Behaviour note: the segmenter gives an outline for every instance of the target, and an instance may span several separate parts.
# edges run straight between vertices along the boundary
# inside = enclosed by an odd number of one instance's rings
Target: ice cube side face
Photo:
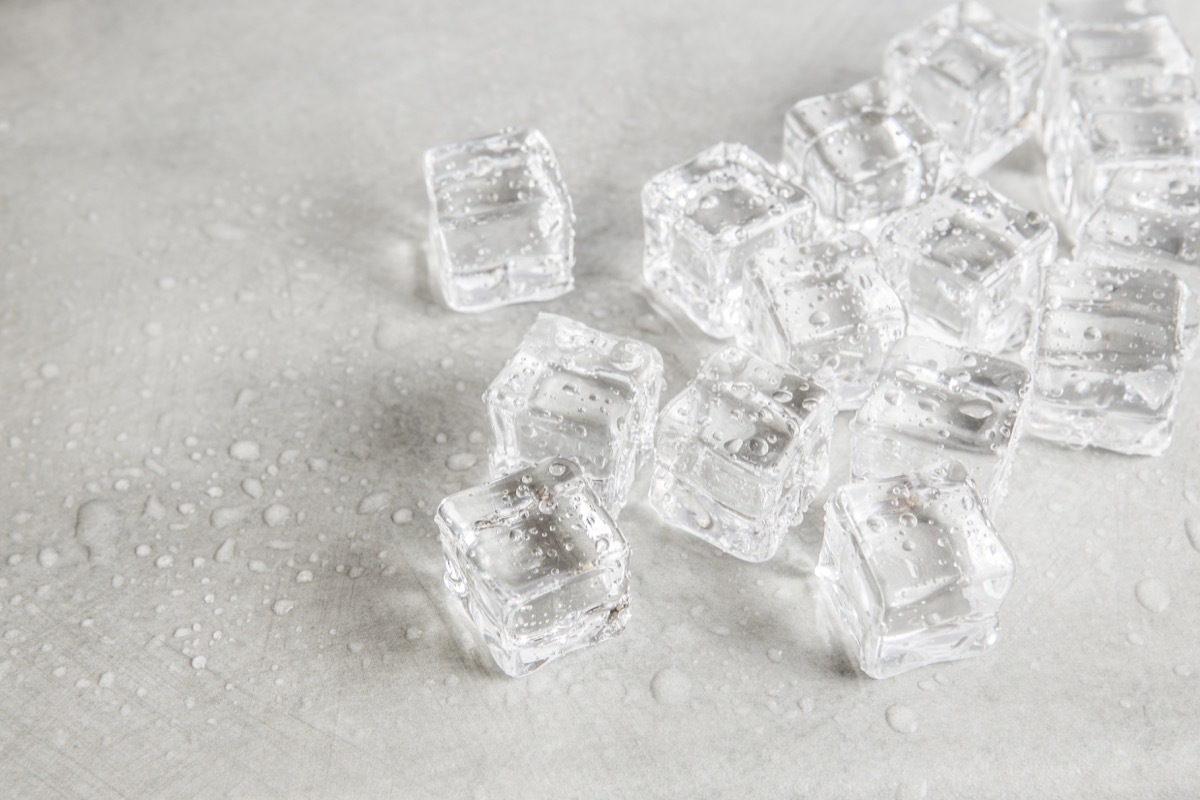
[[[1056,198],[1072,226],[1077,226],[1098,204],[1117,173],[1132,169],[1184,175],[1200,165],[1200,102],[1195,95],[1195,83],[1189,78],[1156,77],[1119,81],[1108,79],[1081,80],[1070,83],[1064,126],[1047,157],[1047,167]]]
[[[947,7],[917,27],[892,39],[885,52],[884,72],[892,87],[903,95],[930,121],[939,135],[957,151],[968,174],[979,175],[1031,135],[1039,123],[1041,108],[1041,80],[1046,61],[1046,47],[1033,32],[999,17],[978,2],[964,2]]]
[[[1191,354],[1200,338],[1200,166],[1191,168],[1154,170],[1126,169],[1115,174],[1096,208],[1083,225],[1074,250],[1075,261],[1126,267],[1166,269],[1181,278],[1189,290],[1185,326],[1185,342]]]
[[[843,485],[831,496],[825,507],[825,533],[817,568],[823,593],[841,629],[846,648],[865,674],[884,679],[922,666],[976,656],[993,647],[998,637],[1000,607],[1011,586],[1015,563],[983,509],[972,483],[954,464],[884,481]]]
[[[1097,447],[1128,454],[1161,455],[1169,446],[1185,354],[1184,329],[1187,289],[1180,279],[1166,271],[1061,263],[1054,265],[1048,274],[1034,378],[1034,392],[1029,433],[1071,447]]]
[[[687,387],[667,404],[658,420],[655,447],[656,463],[649,501],[663,520],[745,561],[764,561],[774,556],[789,529],[800,522],[816,494],[829,477],[829,446],[836,409],[832,396],[814,382],[735,347],[728,347],[710,357]]]
[[[445,583],[477,628],[496,663],[509,676],[520,677],[561,656],[620,634],[629,618],[628,572],[630,547],[590,487],[578,465],[567,459],[550,459],[444,499],[435,516],[446,566]]]
[[[895,211],[919,203],[942,189],[959,171],[960,165],[929,122],[906,100],[891,93],[883,79],[871,79],[840,93],[807,98],[794,105],[785,117],[781,171],[810,193],[824,217],[851,227],[863,225]]]
[[[1054,197],[1073,228],[1091,213],[1115,171],[1127,168],[1147,169],[1194,164],[1197,152],[1195,138],[1200,120],[1193,81],[1194,61],[1185,43],[1158,1],[1146,0],[1142,2],[1057,2],[1043,6],[1041,31],[1050,48],[1045,83],[1046,105],[1042,146],[1047,155],[1047,169]]]
[[[481,311],[513,303],[547,300],[572,290],[574,219],[571,202],[554,154],[543,133],[531,130],[507,130],[488,137],[432,148],[424,156],[425,181],[430,202],[430,264],[448,306],[457,311]]]
[[[909,306],[909,332],[990,353],[1019,352],[1035,329],[1042,270],[1053,260],[1057,249],[1057,231],[1046,217],[1023,208],[976,179],[964,177],[929,202],[893,216],[880,233],[878,249],[887,277]]]
[[[858,408],[876,377],[890,346],[906,332],[907,316],[900,298],[883,276],[876,253],[864,237],[853,233],[801,247],[795,255],[785,258],[766,258],[755,261],[747,276],[744,291],[746,327],[738,338],[739,346],[809,377],[832,393],[840,410]]]
[[[958,461],[971,477],[989,513],[994,513],[1005,495],[1014,453],[1028,417],[1031,381],[1030,371],[1018,363],[919,337],[905,337],[892,348],[873,389],[851,423],[851,469],[854,480],[878,480],[930,467],[946,460]]]
[[[490,454],[492,473],[495,477],[550,457],[561,456],[577,460],[610,514],[616,518],[625,503],[637,469],[651,443],[654,423],[663,386],[663,360],[655,348],[639,340],[607,334],[565,317],[541,313],[485,393],[484,401],[490,421]]]
[[[781,177],[767,161],[741,144],[718,144],[685,163],[657,175],[645,185],[642,195],[645,232],[644,276],[654,290],[681,308],[703,332],[718,339],[733,336],[742,325],[739,300],[745,263],[757,253],[791,246],[810,240],[814,229],[815,205],[804,191]]]

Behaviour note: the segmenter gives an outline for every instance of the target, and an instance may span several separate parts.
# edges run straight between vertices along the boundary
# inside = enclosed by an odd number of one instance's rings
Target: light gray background
[[[1195,796],[1200,790],[1200,523],[1189,541],[1187,519],[1200,520],[1200,384],[1186,385],[1172,451],[1156,461],[1024,443],[999,525],[1020,563],[999,646],[987,657],[878,682],[855,675],[815,612],[812,570],[822,515],[816,510],[770,564],[748,566],[661,525],[641,498],[620,519],[635,549],[634,618],[623,636],[516,681],[497,673],[447,600],[431,513],[442,496],[486,478],[485,417],[478,397],[539,310],[562,312],[604,329],[640,336],[663,350],[672,393],[717,344],[652,309],[640,280],[640,186],[651,175],[720,140],[740,141],[776,158],[783,113],[797,98],[842,88],[875,72],[886,39],[940,7],[940,2],[505,2],[89,2],[8,0],[0,5],[0,788],[5,797],[803,797]],[[424,147],[512,125],[538,125],[555,145],[578,210],[578,290],[554,302],[461,316],[434,303],[424,271],[425,203],[418,160]],[[1038,155],[1028,147],[997,169],[998,184],[1034,204]],[[1200,13],[1181,1],[1167,3],[1189,41],[1200,46]],[[231,444],[256,442],[259,458],[235,459]],[[272,528],[263,513],[275,503],[292,514]],[[1032,24],[1034,3],[1006,10]],[[262,482],[259,498],[240,488],[247,477]],[[844,414],[836,468],[845,469]]]

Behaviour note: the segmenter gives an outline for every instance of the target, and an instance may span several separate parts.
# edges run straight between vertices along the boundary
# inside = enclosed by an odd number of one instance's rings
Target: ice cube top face
[[[826,504],[825,534],[817,569],[825,594],[842,626],[846,644],[864,672],[873,678],[886,678],[920,666],[975,656],[993,646],[998,636],[998,611],[1012,584],[1014,560],[983,511],[974,487],[954,464],[878,482],[848,484],[838,489]]]
[[[815,205],[805,192],[781,177],[766,160],[740,144],[718,144],[689,161],[661,173],[646,184],[642,193],[645,228],[645,276],[649,285],[680,307],[705,333],[718,338],[733,336],[741,325],[739,297],[744,266],[753,254],[810,240],[813,232]]]
[[[998,17],[980,3],[967,2],[947,7],[922,24],[892,40],[885,53],[885,73],[894,88],[904,94],[933,125],[939,135],[957,151],[969,173],[980,174],[1031,134],[1040,110],[1039,85],[1046,61],[1046,47],[1031,31]]]
[[[894,344],[871,392],[851,424],[852,445],[851,466],[855,480],[878,480],[924,468],[945,460],[959,461],[971,476],[988,509],[995,510],[1004,495],[1015,448],[1027,415],[1031,381],[1030,371],[1018,363],[911,335]]]
[[[909,305],[909,331],[991,353],[1020,350],[1032,332],[1040,291],[1040,272],[1055,257],[1058,233],[1046,217],[1023,208],[976,179],[964,178],[926,203],[896,215],[881,231],[879,250],[889,280]]]
[[[445,498],[435,517],[446,562],[446,583],[478,628],[498,665],[509,675],[521,676],[561,655],[604,640],[622,631],[628,618],[628,544],[591,489],[577,464],[567,459],[549,459],[489,483]]]
[[[906,332],[907,316],[900,298],[882,275],[875,251],[862,235],[851,233],[823,242],[802,246],[796,253],[783,258],[759,258],[748,273],[744,291],[746,328],[739,336],[739,345],[811,378],[833,394],[839,409],[857,408],[874,381],[889,347]]]
[[[1159,455],[1168,447],[1184,358],[1184,318],[1187,289],[1179,279],[1166,271],[1061,263],[1049,269],[1034,378],[1034,402],[1030,431],[1039,437],[1076,447],[1093,446],[1130,454]]]
[[[559,315],[540,314],[516,351],[485,393],[484,400],[491,422],[491,465],[495,476],[556,455],[577,460],[612,516],[616,517],[624,505],[640,459],[650,446],[654,422],[663,385],[661,356],[655,348],[635,339],[610,335]]]
[[[890,91],[882,79],[871,79],[839,94],[819,96],[800,101],[789,111],[785,120],[782,169],[813,196],[820,211],[832,220],[854,226],[920,202],[940,190],[959,170],[948,148],[927,120],[906,100]]]
[[[448,306],[459,311],[480,311],[511,303],[550,299],[573,289],[573,209],[555,157],[545,137],[537,130],[508,130],[492,136],[431,149],[424,157],[425,179],[431,205],[430,230],[431,260]]]
[[[687,387],[667,404],[660,416],[656,433],[656,466],[650,501],[665,521],[703,539],[730,554],[748,561],[763,561],[773,557],[789,528],[799,523],[813,496],[828,481],[828,447],[836,409],[832,396],[811,380],[734,347],[725,348],[710,357]]]
[[[1043,7],[1042,28],[1067,70],[1077,72],[1102,72],[1113,75],[1123,72],[1153,72],[1188,75],[1193,71],[1193,60],[1186,44],[1160,3],[1149,0],[1078,0],[1074,2],[1050,2]]]

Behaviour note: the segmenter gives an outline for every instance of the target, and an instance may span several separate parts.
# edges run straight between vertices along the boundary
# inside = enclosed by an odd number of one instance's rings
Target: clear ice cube
[[[709,358],[686,388],[666,405],[659,418],[655,439],[656,463],[649,500],[663,520],[694,535],[735,556],[748,561],[764,561],[774,556],[789,528],[800,523],[815,494],[823,487],[829,476],[829,444],[836,407],[831,395],[810,380],[735,347],[726,347]]]
[[[807,98],[794,105],[785,118],[781,170],[811,194],[821,212],[833,221],[854,227],[869,223],[893,211],[914,205],[941,190],[960,171],[959,163],[931,125],[907,100],[890,91],[884,80],[876,78],[856,85],[844,92]]]
[[[1128,169],[1115,173],[1095,210],[1083,225],[1074,252],[1075,260],[1117,266],[1167,269],[1182,279],[1189,289],[1185,337],[1189,350],[1193,350],[1200,335],[1200,165],[1186,169],[1152,170]]]
[[[909,332],[992,353],[1018,351],[1024,346],[1034,328],[1036,310],[1040,300],[1041,270],[1055,258],[1058,232],[1045,216],[1021,207],[977,179],[963,178],[924,204],[899,213],[889,220],[879,235],[878,250],[888,278],[909,307]]]
[[[1133,74],[1160,74],[1191,75],[1194,68],[1193,60],[1186,43],[1165,11],[1162,3],[1152,0],[1069,0],[1046,3],[1042,9],[1041,29],[1043,36],[1050,44],[1051,62],[1059,69],[1081,76],[1085,73],[1101,73],[1113,76]]]
[[[1016,446],[1028,415],[1031,375],[1024,365],[919,337],[906,337],[894,345],[872,390],[851,423],[851,469],[854,480],[879,480],[915,471],[948,460],[959,461],[971,476],[987,507],[993,514],[1004,496]]]
[[[1012,584],[1015,562],[982,507],[977,492],[959,464],[953,463],[882,481],[842,485],[825,506],[825,533],[816,573],[849,652],[865,674],[875,678],[890,677],[921,666],[976,656],[989,649],[998,639],[999,609]]]
[[[1187,77],[1158,75],[1119,79],[1106,76],[1091,77],[1070,81],[1057,125],[1046,132],[1047,168],[1053,194],[1072,226],[1077,225],[1095,208],[1115,174],[1126,169],[1186,172],[1200,165],[1200,100],[1196,97],[1194,81]]]
[[[885,52],[885,75],[895,90],[903,94],[933,124],[940,136],[956,150],[970,175],[983,172],[1031,135],[1039,122],[1041,81],[1046,61],[1046,47],[1033,32],[998,16],[980,3],[968,1],[946,7],[920,25],[892,39]]]
[[[815,205],[805,192],[782,178],[766,160],[741,144],[722,144],[709,148],[690,161],[662,172],[647,183],[642,192],[645,232],[644,274],[651,287],[681,308],[706,334],[719,338],[732,337],[741,326],[739,299],[744,266],[756,253],[808,241],[813,235]]]
[[[551,147],[539,130],[507,130],[488,137],[432,148],[424,156],[425,179],[430,202],[430,266],[448,306],[459,311],[481,311],[512,303],[547,300],[573,289],[574,237],[572,204]]]
[[[779,364],[786,364],[831,391],[840,409],[856,409],[868,392],[892,343],[906,333],[906,312],[899,296],[884,278],[875,251],[861,234],[849,233],[830,240],[802,246],[795,253],[757,258],[747,273],[744,289],[746,328],[738,335],[738,345]]]
[[[1161,455],[1170,444],[1175,406],[1183,371],[1186,285],[1167,271],[1061,262],[1048,271],[1035,371],[1030,434],[1072,447],[1097,447],[1130,454]]]
[[[625,503],[639,463],[650,447],[663,381],[663,363],[657,349],[638,340],[600,332],[573,319],[541,313],[483,396],[491,424],[491,465],[494,476],[558,455],[578,461],[610,514],[617,518]]]
[[[580,467],[570,460],[555,457],[444,499],[435,516],[446,566],[445,582],[479,631],[495,661],[505,673],[515,677],[525,675],[557,657],[607,639],[621,632],[629,617],[628,567],[630,547],[592,490]]]

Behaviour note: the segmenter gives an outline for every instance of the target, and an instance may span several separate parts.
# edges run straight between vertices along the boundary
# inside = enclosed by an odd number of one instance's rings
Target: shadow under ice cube
[[[705,333],[718,338],[732,337],[742,326],[740,298],[743,270],[750,259],[760,252],[791,246],[811,239],[816,206],[804,191],[781,177],[765,159],[740,144],[718,144],[687,162],[662,172],[647,183],[642,192],[645,233],[644,273],[649,286],[682,309]]]
[[[907,337],[894,344],[873,389],[851,423],[851,471],[855,480],[878,480],[915,471],[949,459],[960,462],[971,477],[991,514],[1004,497],[1015,450],[1029,413],[1030,372],[1021,364],[917,337]]]
[[[1097,447],[1128,454],[1161,455],[1169,446],[1185,357],[1184,328],[1188,289],[1179,278],[1164,270],[1111,267],[1078,263],[1058,263],[1048,273],[1038,350],[1034,370],[1034,392],[1030,434],[1072,447]]]
[[[958,464],[951,463],[878,482],[848,484],[836,490],[825,506],[825,533],[817,569],[823,592],[843,635],[848,652],[865,674],[875,678],[887,678],[921,666],[979,655],[997,642],[1000,608],[1014,575],[1014,560],[987,517],[972,482]]]
[[[486,484],[447,497],[435,514],[446,564],[445,582],[480,632],[496,663],[510,676],[523,676],[559,656],[610,638],[622,631],[629,617],[628,575],[629,545],[592,490],[577,464],[567,459],[549,459]]]
[[[555,156],[543,134],[533,129],[521,131],[508,130],[484,138],[433,148],[424,155],[425,180],[430,201],[430,266],[448,306],[459,311],[481,311],[507,304],[551,299],[572,290],[574,220],[571,202]]]
[[[732,346],[712,355],[685,389],[668,403],[659,418],[655,443],[656,464],[649,500],[663,520],[694,535],[735,556],[748,561],[764,561],[774,556],[789,528],[799,523],[813,498],[829,478],[829,443],[836,409],[832,396],[812,381]]]
[[[635,339],[606,334],[567,317],[540,313],[517,349],[487,389],[483,398],[491,423],[491,467],[494,476],[558,455],[578,461],[610,514],[615,518],[623,507],[640,461],[650,447],[663,381],[663,362],[656,348]]]

